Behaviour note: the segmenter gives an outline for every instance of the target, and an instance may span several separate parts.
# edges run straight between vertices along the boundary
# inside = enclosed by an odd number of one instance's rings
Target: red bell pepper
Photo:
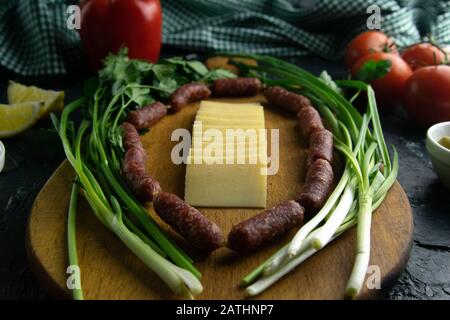
[[[162,20],[162,14],[161,5],[159,0],[86,0],[81,2],[81,22],[80,37],[86,53],[88,62],[90,66],[93,70],[98,70],[101,66],[101,62],[109,52],[117,53],[121,47],[127,47],[129,56],[131,58],[141,59],[156,62],[159,57],[161,46]]]

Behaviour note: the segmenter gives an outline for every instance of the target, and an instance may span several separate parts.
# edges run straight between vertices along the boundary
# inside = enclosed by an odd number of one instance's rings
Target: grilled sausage
[[[253,96],[259,93],[262,88],[262,84],[260,80],[256,78],[228,78],[222,79],[215,80],[212,86],[212,92],[214,96],[219,97],[242,97]]]
[[[205,253],[211,252],[222,246],[223,242],[222,232],[216,224],[210,221],[195,208],[191,206],[175,195],[167,192],[160,192],[155,198],[153,203],[155,211],[161,219],[173,228],[177,232],[185,238],[192,246]]]
[[[156,102],[154,103],[131,112],[128,115],[126,121],[132,124],[137,130],[149,128],[150,127],[162,118],[167,114],[167,109],[165,105],[160,102]]]
[[[302,191],[296,201],[305,208],[307,216],[310,216],[317,212],[324,204],[328,197],[332,187],[334,177],[332,168],[329,162],[322,159],[318,159],[312,164],[308,170],[303,190]]]
[[[184,107],[190,103],[206,99],[211,95],[211,91],[205,84],[199,83],[189,83],[180,87],[173,92],[169,99],[171,107],[170,112],[177,112]]]
[[[135,196],[142,202],[151,202],[155,194],[157,194],[161,189],[159,183],[154,179],[148,175],[145,167],[147,158],[147,155],[143,147],[136,128],[130,123],[126,122],[122,123],[123,134],[122,143],[126,151],[122,166],[122,175],[125,181]]]
[[[269,242],[275,238],[286,233],[292,228],[300,226],[303,222],[304,208],[295,201],[291,200],[283,203],[273,208],[264,211],[258,215],[253,217],[234,226],[230,232],[228,238],[228,246],[235,251],[247,251],[255,249]]]
[[[333,155],[333,136],[331,132],[325,129],[321,130],[317,130],[312,132],[309,138],[309,151],[307,161],[307,169],[318,159],[322,159],[327,161],[332,165]]]
[[[122,173],[127,184],[133,193],[140,201],[147,202],[151,202],[156,194],[162,190],[159,183],[148,174],[145,168],[146,154],[144,150],[138,147],[133,147],[126,152],[122,168]]]
[[[123,168],[126,168],[128,165],[133,163],[142,167],[145,168],[146,163],[147,159],[147,155],[144,149],[139,146],[135,147],[133,147],[129,148],[125,154]]]
[[[299,122],[300,127],[303,138],[307,141],[309,141],[309,138],[312,132],[316,130],[323,130],[324,128],[323,123],[319,114],[316,109],[310,106],[311,107],[305,107],[300,110],[297,115]]]
[[[136,129],[132,124],[128,122],[124,122],[121,127],[122,127],[123,132],[122,137],[122,143],[125,150],[126,151],[131,148],[134,147],[139,147],[143,148],[140,139],[139,134]]]
[[[311,106],[310,100],[306,97],[289,91],[281,87],[276,86],[268,88],[264,91],[264,95],[269,104],[282,109],[289,112],[296,114],[303,108],[306,107]]]

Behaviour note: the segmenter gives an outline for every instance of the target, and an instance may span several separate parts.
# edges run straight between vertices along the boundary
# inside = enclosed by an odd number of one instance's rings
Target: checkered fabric
[[[309,54],[314,54],[327,59],[340,59],[347,42],[358,33],[367,30],[366,22],[369,15],[366,11],[369,5],[377,5],[381,11],[381,29],[396,39],[398,46],[405,46],[419,41],[424,29],[433,34],[436,40],[443,44],[450,44],[450,0],[434,0],[421,1],[407,0],[373,0],[369,2],[365,0],[162,0],[164,15],[164,28],[163,41],[165,45],[197,52],[220,51],[247,52],[265,54],[282,57],[297,57]],[[77,69],[84,61],[77,31],[66,28],[67,6],[71,4],[77,4],[78,0],[0,0],[0,66],[19,76],[43,76],[66,75]]]
[[[68,30],[66,26],[66,12],[68,4],[75,4],[79,1],[51,0],[1,0],[0,5],[0,66],[20,76],[41,76],[64,75],[75,68],[77,64],[82,63],[81,58],[83,54],[77,32]]]

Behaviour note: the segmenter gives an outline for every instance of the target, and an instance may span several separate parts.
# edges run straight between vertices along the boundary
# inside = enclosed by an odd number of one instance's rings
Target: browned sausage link
[[[160,102],[156,102],[154,103],[131,112],[128,115],[126,121],[134,125],[136,129],[140,130],[141,129],[145,129],[150,127],[162,118],[167,114],[167,109],[165,105]]]
[[[321,130],[317,130],[312,132],[309,138],[309,150],[307,162],[307,169],[318,159],[322,159],[328,161],[331,165],[333,158],[333,136],[331,132],[326,129]]]
[[[170,112],[177,112],[188,104],[194,102],[206,99],[211,95],[211,91],[205,84],[199,83],[190,83],[182,86],[175,90],[172,94],[169,99],[171,107]]]
[[[136,163],[140,165],[141,167],[145,168],[146,163],[147,159],[147,155],[144,149],[140,146],[135,146],[130,148],[129,148],[125,154],[124,161],[124,166],[125,168],[125,164],[132,163]]]
[[[191,206],[175,195],[167,192],[160,192],[155,198],[153,203],[154,209],[160,218],[186,239],[192,246],[205,253],[213,251],[222,246],[223,242],[222,233],[219,227],[214,223],[210,221],[195,208]]]
[[[269,104],[282,109],[289,112],[296,114],[303,108],[306,107],[311,106],[310,100],[306,97],[289,91],[281,87],[275,86],[274,87],[270,87],[264,91],[264,95]]]
[[[145,167],[146,157],[145,151],[141,148],[137,147],[133,147],[126,152],[122,168],[122,173],[127,184],[135,196],[142,202],[151,202],[156,194],[161,191],[160,185],[157,181],[147,174]]]
[[[225,79],[219,79],[215,81],[212,86],[212,92],[214,96],[219,97],[244,97],[253,96],[259,93],[262,88],[262,84],[260,80],[256,78],[229,78]]]
[[[324,129],[323,123],[319,114],[315,108],[311,107],[305,107],[300,110],[297,115],[302,135],[305,140],[308,141],[311,133],[316,130],[320,130]]]
[[[134,147],[139,147],[143,148],[140,139],[139,134],[133,124],[132,124],[128,122],[123,122],[122,125],[123,134],[122,135],[122,143],[125,150],[126,151],[131,148]]]
[[[317,159],[308,170],[303,190],[296,201],[305,208],[307,217],[310,216],[318,211],[323,205],[327,199],[332,187],[334,177],[332,168],[329,162],[322,159]]]
[[[293,228],[302,225],[304,213],[304,208],[295,201],[291,200],[283,203],[273,208],[264,211],[258,215],[253,217],[234,226],[230,232],[228,238],[228,246],[235,251],[249,251],[266,244],[278,236],[282,235]]]

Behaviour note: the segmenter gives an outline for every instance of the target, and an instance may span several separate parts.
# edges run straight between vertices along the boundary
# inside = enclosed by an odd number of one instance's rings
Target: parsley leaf
[[[124,92],[125,95],[131,100],[139,106],[143,107],[144,106],[154,101],[154,99],[150,94],[150,89],[148,88],[134,87],[127,87]]]
[[[141,83],[144,78],[149,74],[153,67],[153,64],[145,61],[133,59],[129,59],[127,55],[129,51],[125,48],[122,48],[117,55],[115,54],[109,54],[104,61],[104,68],[99,71],[99,78],[102,83],[108,82],[112,83],[112,93],[117,94],[124,85],[136,83]]]
[[[176,65],[168,64],[155,64],[153,68],[153,72],[155,76],[158,81],[163,81],[168,78],[174,77],[177,69]]]
[[[188,61],[187,60],[186,65],[198,74],[202,76],[204,76],[208,73],[208,69],[207,68],[204,64],[199,61],[194,60],[192,61]]]
[[[152,86],[152,89],[159,91],[160,96],[163,98],[167,98],[177,89],[178,85],[177,81],[171,78],[167,78],[159,82],[156,82],[154,86]]]
[[[369,60],[362,65],[356,76],[356,79],[361,80],[367,83],[379,78],[383,78],[391,69],[392,64],[390,60],[378,60],[380,61]]]
[[[236,76],[229,71],[222,69],[209,70],[203,63],[197,60],[187,60],[180,57],[175,57],[161,60],[157,63],[151,63],[146,61],[128,58],[128,48],[123,48],[116,54],[110,54],[105,58],[103,69],[99,71],[99,79],[101,84],[103,84],[111,90],[108,94],[115,95],[123,93],[139,107],[144,106],[156,100],[166,101],[173,92],[179,87],[187,83],[195,81],[207,82],[208,83],[221,78],[231,78]],[[92,82],[87,91],[94,92],[94,90],[99,85]]]
[[[235,78],[236,76],[235,74],[228,70],[224,69],[214,69],[210,71],[203,77],[203,80],[206,82],[210,82],[214,81],[218,79],[227,78]]]

